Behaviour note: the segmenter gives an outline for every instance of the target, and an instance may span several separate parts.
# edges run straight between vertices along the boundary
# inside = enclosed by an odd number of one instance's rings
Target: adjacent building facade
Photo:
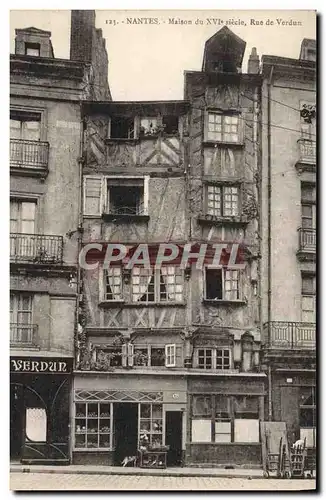
[[[81,125],[80,100],[91,95],[91,87],[96,67],[72,47],[71,60],[55,59],[51,40],[51,33],[31,27],[16,30],[15,53],[10,56],[10,370],[10,446],[11,459],[34,463],[70,463],[70,399],[74,353],[74,340],[76,320],[77,273],[80,215],[80,149]],[[78,26],[73,21],[71,33],[72,39]],[[102,99],[107,96],[108,91],[102,93]]]
[[[264,351],[265,368],[268,375],[267,419],[286,422],[290,441],[306,438],[307,446],[315,448],[316,442],[316,217],[316,41],[304,39],[302,43],[299,59],[291,59],[273,56],[262,56],[262,73],[264,78],[262,104],[263,129],[262,140],[263,157],[262,168],[262,223],[264,227],[262,249],[262,303]]]

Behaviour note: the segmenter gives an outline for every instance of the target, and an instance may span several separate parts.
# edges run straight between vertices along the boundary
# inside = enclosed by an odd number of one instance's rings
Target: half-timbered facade
[[[224,28],[206,43],[203,71],[185,73],[185,100],[154,102],[83,102],[83,248],[92,243],[80,272],[79,330],[76,347],[76,369],[74,379],[74,405],[73,454],[75,463],[120,464],[125,456],[135,455],[144,438],[155,449],[169,445],[168,464],[256,464],[260,462],[259,421],[263,419],[265,375],[260,372],[259,272],[257,258],[259,254],[259,215],[258,211],[260,152],[259,144],[260,80],[258,70],[246,75],[240,72],[245,43]],[[187,247],[193,255],[189,265],[182,266],[179,256],[162,266],[155,265],[160,243],[174,244],[183,250]],[[106,253],[114,243],[128,249],[121,260],[113,259],[108,268],[103,264]],[[212,247],[219,243],[225,244],[222,267],[212,267]],[[237,245],[235,263],[243,262],[242,268],[228,268],[232,243]],[[203,243],[209,248],[201,266],[196,266],[196,259]],[[144,256],[139,247],[148,253],[150,266],[129,264]],[[222,64],[226,54],[232,54],[228,64]]]

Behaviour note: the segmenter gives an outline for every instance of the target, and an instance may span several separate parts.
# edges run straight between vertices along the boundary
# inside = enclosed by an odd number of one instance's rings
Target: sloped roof
[[[226,26],[224,26],[207,40],[205,44],[203,59],[203,68],[205,67],[205,63],[211,50],[216,51],[216,50],[232,52],[235,58],[235,62],[236,62],[238,66],[241,66],[244,53],[246,45],[246,42],[239,37],[232,31]]]
[[[49,31],[42,30],[34,27],[29,27],[25,28],[15,29],[16,33],[19,32],[28,32],[32,34],[45,35],[51,36],[51,32]]]

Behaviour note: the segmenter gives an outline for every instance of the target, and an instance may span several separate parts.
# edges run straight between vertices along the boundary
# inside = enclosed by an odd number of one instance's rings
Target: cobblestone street
[[[95,490],[158,490],[182,490],[187,491],[198,490],[202,491],[209,490],[231,490],[235,491],[240,490],[278,490],[282,491],[287,490],[314,490],[316,486],[315,480],[308,479],[300,480],[286,480],[264,479],[200,477],[140,476],[135,475],[129,476],[114,475],[80,474],[57,474],[35,473],[10,473],[10,490],[86,490],[90,491]]]

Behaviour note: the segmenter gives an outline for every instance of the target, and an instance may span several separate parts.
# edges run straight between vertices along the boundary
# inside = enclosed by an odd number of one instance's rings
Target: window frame
[[[99,451],[103,450],[103,451],[112,449],[113,433],[113,403],[105,401],[75,401],[74,404],[73,427],[73,449],[77,451],[91,451],[89,450]],[[87,447],[87,440],[88,434],[92,434],[97,435],[97,447]],[[97,421],[97,432],[91,433],[87,433],[88,427],[88,420]],[[88,405],[97,405],[97,418],[88,416]],[[104,421],[109,421],[110,431],[102,432],[100,430],[100,425],[101,419]],[[83,447],[77,446],[76,441],[76,435],[85,435],[85,446]],[[76,421],[80,421],[85,420],[85,432],[76,432],[77,425]],[[110,446],[102,447],[99,446],[100,439],[100,435],[107,436],[109,440],[108,445]],[[77,416],[77,405],[81,405],[85,406],[85,416]],[[101,405],[110,407],[109,416],[101,416]]]
[[[242,186],[240,182],[218,183],[213,183],[209,182],[204,185],[204,191],[205,215],[212,217],[229,219],[230,218],[235,218],[240,217],[242,204]],[[215,196],[219,196],[220,200],[219,201],[220,204],[219,213],[209,213],[209,192],[210,188],[217,189],[219,190],[219,194],[217,193],[211,193]],[[232,214],[226,214],[226,209],[225,204],[229,202],[226,200],[226,196],[231,196],[231,200],[235,193],[229,193],[224,192],[228,189],[236,189],[237,189],[236,197],[237,201],[236,206],[236,213]],[[218,208],[213,208],[210,210],[216,212]]]
[[[166,290],[166,300],[162,299],[160,287],[161,287],[161,276],[164,281],[163,276],[161,272],[161,268],[156,269],[155,266],[148,269],[141,266],[134,266],[131,272],[131,302],[134,304],[138,303],[141,304],[164,304],[168,305],[170,304],[181,305],[184,303],[185,283],[184,271],[178,266],[163,266],[161,267],[169,268],[173,267],[175,271],[174,276],[175,278],[179,276],[181,283],[177,283],[177,279],[173,282],[174,288],[174,300],[168,299],[169,294]],[[154,300],[149,300],[143,301],[134,299],[135,295],[140,295],[134,292],[134,286],[140,287],[140,277],[139,280],[139,284],[135,284],[133,281],[136,275],[136,271],[140,270],[140,274],[137,276],[143,276],[143,277],[151,271],[151,275],[146,290],[140,297],[149,296],[148,290],[150,285],[153,289]],[[182,286],[182,292],[176,292],[176,286]],[[183,300],[175,300],[177,294]],[[167,283],[164,282],[166,289],[167,290]],[[152,281],[154,278],[154,283],[152,286]],[[179,274],[175,272],[179,270]],[[171,276],[170,274],[165,276]]]
[[[242,129],[243,129],[241,112],[222,111],[214,109],[206,109],[205,118],[205,132],[204,136],[205,142],[210,143],[218,144],[239,145],[243,145],[243,134]],[[209,127],[210,121],[210,116],[220,116],[221,118],[220,129],[221,139],[209,137],[210,132]],[[225,139],[225,134],[234,135],[236,133],[229,132],[225,132],[225,127],[231,126],[234,124],[226,124],[225,121],[226,118],[234,118],[237,117],[237,130],[236,135],[238,136],[236,141],[230,141]],[[217,131],[213,131],[217,133]]]
[[[316,323],[316,275],[312,273],[308,273],[302,272],[301,275],[301,321],[304,323]],[[304,288],[304,280],[313,279],[312,286],[312,290],[311,292]],[[308,321],[305,319],[305,315],[309,315],[313,316],[312,321]],[[313,306],[308,308],[307,304],[310,302]]]
[[[107,269],[101,267],[99,281],[99,299],[101,303],[119,303],[124,302],[124,287],[123,274],[123,270],[122,266],[117,265],[108,267]],[[111,272],[115,273],[117,269],[119,270],[120,284],[120,291],[119,298],[108,299],[106,289],[108,285],[106,281],[108,276]],[[113,290],[111,295],[114,296]],[[112,286],[109,284],[110,288]]]
[[[47,109],[34,106],[20,106],[12,104],[10,107],[10,119],[16,120],[18,121],[18,119],[12,117],[15,116],[22,118],[19,121],[23,121],[24,116],[29,115],[40,115],[40,136],[39,140],[34,142],[46,142],[47,138],[47,128],[46,124],[47,120]]]
[[[240,272],[240,269],[234,269],[225,267],[217,268],[211,268],[206,265],[203,269],[203,300],[209,302],[215,303],[228,302],[236,303],[239,302],[243,302],[242,293],[243,285],[242,280],[243,282],[243,273]],[[216,298],[208,298],[207,296],[206,277],[206,273],[210,271],[215,272],[217,271],[222,273],[222,298],[214,299]],[[232,282],[236,280],[226,280],[225,277],[226,273],[237,273],[238,278],[237,280],[237,292],[238,298],[234,299],[226,298],[225,293],[227,292],[231,292],[234,290],[225,290],[225,283],[230,281]]]
[[[233,369],[233,354],[231,346],[213,346],[215,347],[207,346],[201,346],[199,345],[195,347],[194,351],[193,364],[193,368],[204,370],[214,371],[221,370],[229,370]],[[206,366],[200,366],[199,361],[200,355],[199,351],[211,351],[211,367],[209,368]],[[218,359],[217,352],[222,350],[222,356],[224,359],[224,351],[228,351],[229,367],[223,366],[222,365],[222,369],[217,367],[217,357]],[[204,360],[206,360],[206,356],[205,354]]]
[[[144,344],[138,343],[132,343],[133,347],[133,363],[128,365],[138,368],[142,368],[147,367],[151,368],[164,367],[170,368],[172,367],[176,367],[177,349],[178,345],[174,343],[164,344],[154,344],[148,343]],[[164,353],[164,363],[161,365],[152,365],[152,348],[161,349]],[[146,351],[146,358],[147,356],[146,364],[142,364],[140,365],[135,363],[135,356],[137,355],[137,351]],[[169,360],[170,355],[168,353],[169,350],[173,350],[172,361]]]

